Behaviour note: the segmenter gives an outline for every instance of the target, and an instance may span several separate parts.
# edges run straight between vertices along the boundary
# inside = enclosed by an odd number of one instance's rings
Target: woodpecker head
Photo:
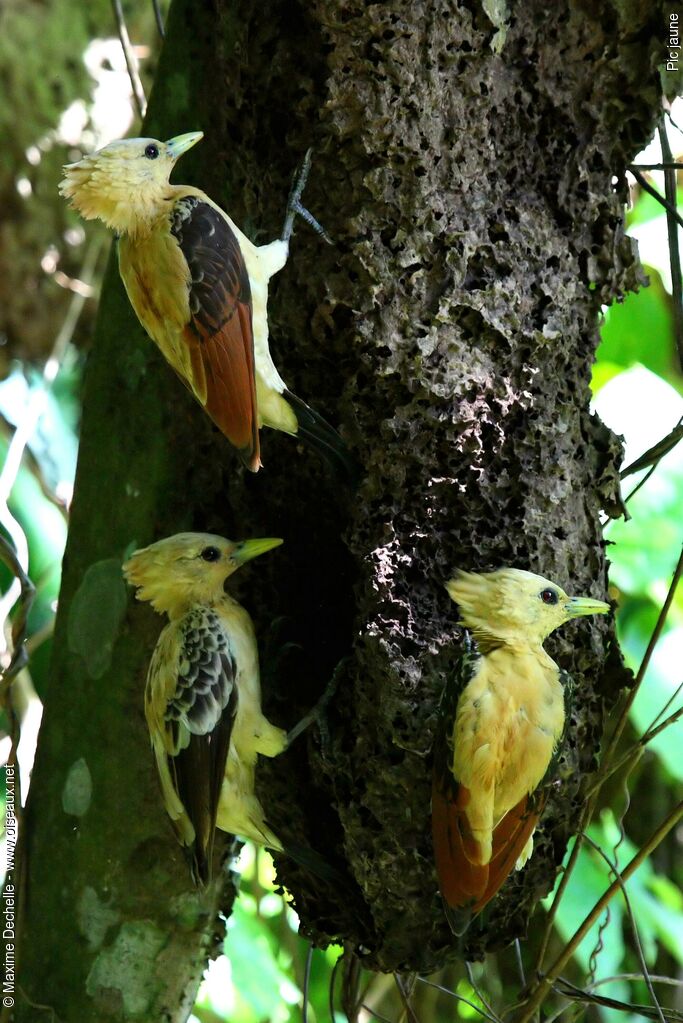
[[[283,540],[272,538],[234,542],[213,534],[181,533],[161,540],[145,548],[135,551],[122,567],[127,582],[135,587],[137,599],[151,602],[156,611],[172,614],[183,613],[191,604],[212,602],[224,595],[223,585],[226,579],[248,561],[281,544]]]
[[[163,203],[169,196],[169,176],[178,158],[204,136],[200,131],[181,135],[164,142],[149,138],[136,138],[116,141],[77,162],[64,166],[64,177],[59,187],[61,194],[70,200],[73,207],[86,219],[101,219],[106,225],[119,233],[144,234],[163,210]]]
[[[607,603],[589,598],[568,596],[561,587],[545,578],[526,571],[507,568],[482,574],[461,571],[445,585],[449,595],[459,605],[461,621],[485,647],[508,645],[513,646],[541,644],[552,631],[573,618],[586,615],[608,613],[610,609]]]

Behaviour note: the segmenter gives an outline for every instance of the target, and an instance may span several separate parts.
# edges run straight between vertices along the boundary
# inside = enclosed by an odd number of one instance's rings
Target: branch
[[[657,465],[661,459],[673,449],[683,437],[683,415],[672,430],[664,437],[621,471],[620,476],[622,480],[634,473],[650,466]]]
[[[645,179],[645,177],[636,170],[632,168],[632,173],[642,188],[656,199],[673,218],[675,218],[678,224],[683,227],[683,219],[680,215],[675,207],[671,205],[667,199]]]
[[[627,170],[631,171],[638,170],[648,170],[683,169],[683,163],[671,162],[660,162],[662,163],[646,164],[631,164],[627,166]]]
[[[603,770],[608,767],[624,728],[631,708],[647,671],[654,649],[659,639],[675,595],[678,584],[683,573],[683,547],[676,568],[669,589],[641,663],[633,686],[629,692],[610,740],[603,761]]]
[[[683,369],[683,281],[681,271],[681,263],[677,225],[679,221],[677,206],[676,171],[668,167],[664,172],[665,193],[668,205],[666,213],[672,283],[672,295],[674,303],[674,323],[675,335],[680,367]],[[664,162],[673,163],[673,157],[667,136],[665,120],[663,116],[659,128],[660,140]]]
[[[132,90],[133,97],[140,119],[143,120],[146,112],[147,104],[143,86],[137,68],[137,63],[133,52],[122,9],[121,0],[111,0],[117,25],[118,33],[124,55]]]
[[[631,750],[619,762],[616,769],[611,766],[611,762],[628,717],[630,709],[645,676],[652,654],[660,636],[675,594],[678,583],[683,572],[683,547],[665,600],[652,633],[637,674],[634,685],[630,691],[618,719],[593,786],[589,790],[579,823],[576,840],[551,905],[547,913],[547,918],[536,961],[536,973],[541,973],[551,934],[556,913],[576,864],[583,841],[584,834],[592,817],[599,790],[606,780],[623,764],[640,756],[642,750],[636,754]],[[650,735],[647,741],[654,737]]]
[[[163,40],[165,36],[164,22],[159,3],[159,0],[152,0],[156,23],[159,34]]]
[[[611,900],[621,887],[683,817],[683,801],[676,806],[624,869],[619,879],[614,881],[595,904],[591,910],[545,975],[532,988],[527,999],[520,1012],[515,1018],[515,1023],[527,1023],[541,1005],[555,982],[585,936]]]
[[[666,1023],[654,989],[645,959],[637,924],[623,879],[618,869],[616,862],[612,863],[606,854],[590,836],[586,835],[586,840],[608,865],[621,889],[633,933],[636,951],[644,979],[654,1005],[656,1013],[661,1023]],[[623,825],[622,827],[620,841],[623,837]],[[596,980],[593,976],[592,981]]]

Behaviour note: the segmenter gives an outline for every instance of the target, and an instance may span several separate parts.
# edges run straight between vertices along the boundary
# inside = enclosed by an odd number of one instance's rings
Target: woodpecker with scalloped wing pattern
[[[169,621],[159,636],[148,672],[145,694],[145,712],[165,807],[180,843],[190,851],[196,880],[204,884],[210,877],[215,827],[289,855],[319,875],[336,879],[335,872],[314,851],[283,842],[271,830],[255,791],[255,772],[258,755],[274,757],[282,753],[301,732],[317,718],[330,693],[288,733],[270,723],[262,713],[257,646],[253,624],[246,610],[224,590],[224,581],[246,562],[283,543],[281,539],[257,539],[236,543],[211,534],[181,533],[134,552],[122,568],[138,599],[150,602],[157,612],[168,614]]]
[[[569,597],[558,585],[540,576],[512,568],[481,574],[460,571],[445,587],[459,607],[461,623],[471,632],[478,650],[462,659],[463,678],[448,678],[442,703],[440,728],[435,741],[432,803],[432,832],[439,885],[448,921],[455,935],[462,935],[473,918],[494,897],[513,869],[521,869],[532,853],[534,831],[545,803],[545,792],[540,788],[565,729],[566,676],[543,649],[543,641],[551,632],[574,617],[610,612],[608,603],[581,597]]]
[[[194,131],[163,142],[145,137],[117,141],[65,168],[60,191],[85,219],[99,218],[119,235],[119,268],[128,296],[141,324],[173,368],[253,472],[261,466],[259,427],[264,425],[310,441],[346,476],[354,475],[354,464],[340,436],[327,422],[287,388],[270,356],[267,305],[269,279],[286,264],[295,214],[301,216],[327,239],[326,234],[300,201],[310,166],[310,149],[289,198],[282,237],[264,246],[254,246],[225,212],[200,189],[168,182],[176,160],[204,136]]]

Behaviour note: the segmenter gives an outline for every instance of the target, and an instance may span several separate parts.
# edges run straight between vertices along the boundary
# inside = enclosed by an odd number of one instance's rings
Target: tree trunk
[[[280,534],[286,545],[237,578],[238,594],[255,617],[261,642],[266,711],[287,728],[312,704],[336,669],[339,684],[322,745],[314,734],[259,772],[260,793],[275,829],[315,848],[349,876],[346,886],[327,885],[281,857],[277,866],[312,940],[343,939],[377,970],[433,969],[458,954],[439,903],[430,838],[430,752],[443,680],[459,657],[454,611],[442,584],[455,567],[479,570],[509,565],[540,571],[574,591],[604,597],[606,564],[598,514],[618,512],[617,442],[587,410],[599,307],[639,282],[638,264],[622,226],[623,191],[610,184],[650,134],[659,99],[655,60],[665,36],[661,13],[640,5],[519,3],[497,28],[476,3],[400,3],[174,2],[147,130],[162,137],[202,128],[207,139],[184,159],[174,178],[203,186],[258,243],[278,235],[290,174],[310,144],[315,150],[305,201],[335,239],[330,248],[300,223],[270,301],[272,351],[289,387],[338,425],[363,469],[355,492],[288,436],[263,432],[263,471],[249,476],[143,335],[111,270],[89,369],[80,463],[58,624],[54,670],[30,800],[27,849],[30,869],[21,963],[24,988],[36,1002],[49,1002],[61,1020],[182,1020],[228,892],[197,898],[161,807],[142,717],[143,677],[161,621],[130,598],[122,622],[114,612],[122,594],[117,565],[128,548],[189,527],[240,538]],[[604,710],[625,678],[604,666],[611,628],[591,619],[552,637],[547,649],[580,683],[557,786],[545,814],[532,863],[510,881],[464,949],[470,959],[522,935],[535,902],[551,885],[595,764]],[[78,818],[64,812],[65,787],[87,774],[92,778],[92,798]]]

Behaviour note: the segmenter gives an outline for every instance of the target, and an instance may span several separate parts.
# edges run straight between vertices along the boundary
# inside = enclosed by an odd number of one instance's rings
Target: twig
[[[330,1018],[330,1023],[336,1023],[335,1000],[335,983],[338,969],[343,957],[343,953],[341,953],[336,960],[331,972],[328,989],[328,1006]]]
[[[23,881],[25,875],[24,864],[25,837],[23,833],[21,787],[21,780],[17,756],[20,733],[19,721],[11,697],[11,684],[25,665],[27,657],[25,650],[28,616],[35,593],[35,588],[23,568],[16,553],[0,533],[0,558],[19,581],[20,591],[18,610],[13,623],[11,634],[13,647],[10,662],[1,676],[0,700],[9,718],[11,745],[6,767],[12,769],[14,781],[14,820],[18,836],[14,858],[14,871],[7,870],[5,884],[12,883],[11,891],[16,901],[15,925],[13,939],[18,949],[23,917],[25,889]],[[13,1010],[5,1001],[0,1020],[4,1021],[12,1018]],[[6,807],[9,813],[9,796]],[[4,619],[2,625],[4,633]]]
[[[535,974],[541,974],[556,914],[576,864],[595,805],[598,793],[605,782],[621,769],[628,766],[629,774],[644,752],[644,747],[661,731],[683,715],[683,708],[673,714],[654,730],[650,728],[615,764],[611,764],[611,760],[626,719],[631,703],[625,709],[627,715],[621,717],[617,725],[620,729],[606,753],[596,778],[586,794],[586,801],[581,815],[573,848],[551,905],[547,912],[545,926],[536,960]],[[648,648],[639,669],[634,688],[640,684],[647,668],[651,654],[666,616],[665,609],[670,605],[675,590],[676,576],[675,572],[667,599],[656,624]]]
[[[380,1021],[380,1023],[394,1023],[389,1018],[379,1013],[371,1007],[364,1003],[360,1003],[359,1009],[363,1009],[372,1017]]]
[[[589,987],[593,989],[609,983],[621,981],[644,980],[642,974],[638,973],[624,973],[614,975],[597,980]],[[655,983],[661,983],[666,985],[679,986],[683,986],[683,979],[674,978],[660,975],[650,974],[650,979]]]
[[[607,864],[620,886],[629,918],[633,934],[636,951],[646,985],[661,1023],[666,1023],[663,1016],[661,1007],[656,996],[645,959],[637,924],[626,888],[619,872],[616,857],[613,864],[606,854],[590,836],[586,835],[586,840]],[[621,830],[620,842],[623,837],[623,829]],[[595,978],[591,978],[592,985]]]
[[[683,714],[683,707],[680,707],[657,726],[650,729],[641,739],[639,744],[643,746],[651,741],[661,732],[680,719]],[[678,691],[680,691],[680,686]]]
[[[140,119],[143,120],[146,112],[146,99],[128,33],[120,0],[112,0],[112,4],[117,26],[119,38],[122,47],[132,90],[133,97]]]
[[[683,689],[683,682],[680,682],[673,694],[669,698],[652,721],[641,738],[641,741],[647,737],[650,733],[654,734],[657,724],[672,704],[676,699]]]
[[[394,972],[394,980],[404,1007],[404,1011],[403,1016],[408,1019],[411,1023],[419,1023],[419,1020],[410,1002],[410,994],[415,982],[415,974],[411,974],[407,984],[398,973]]]
[[[576,864],[583,842],[583,838],[593,811],[594,800],[589,797],[582,810],[578,825],[575,842],[566,865],[562,873],[561,879],[551,905],[546,914],[546,922],[536,959],[536,963],[534,971],[537,975],[542,972],[543,964],[548,947],[556,914]],[[596,795],[600,786],[596,783],[595,790]]]
[[[683,416],[674,428],[674,429],[665,437],[649,449],[619,474],[622,480],[632,474],[648,466],[648,470],[624,500],[624,505],[629,502],[649,480],[657,468],[662,458],[672,450],[683,437]]]
[[[515,1023],[527,1023],[544,1001],[551,988],[580,943],[608,904],[621,887],[683,817],[683,802],[680,802],[659,826],[625,868],[619,881],[614,881],[595,904],[544,976],[533,986],[520,1013],[515,1018]]]
[[[19,583],[20,593],[18,610],[13,622],[11,631],[12,643],[12,652],[9,664],[5,669],[0,671],[0,697],[4,697],[12,680],[27,662],[28,658],[25,646],[27,637],[27,620],[35,595],[35,587],[20,562],[16,552],[0,532],[0,559],[9,569]],[[0,628],[4,633],[4,618],[0,623]]]
[[[576,840],[559,886],[547,915],[547,920],[536,964],[536,973],[541,972],[555,916],[569,879],[576,863],[583,840],[583,835],[592,816],[599,790],[609,777],[628,764],[630,771],[642,754],[645,744],[677,718],[683,710],[672,715],[656,729],[647,733],[613,765],[612,760],[627,720],[630,709],[645,676],[652,654],[660,636],[675,594],[683,569],[683,553],[682,549],[669,589],[638,671],[633,687],[630,691],[608,744],[599,772],[587,794],[587,802],[583,811]]]
[[[673,119],[671,115],[671,108],[667,100],[663,97],[662,103],[664,108],[665,114],[669,121],[676,131],[682,134],[683,130],[680,125],[676,123]]]
[[[610,739],[603,761],[603,769],[607,768],[615,751],[624,728],[631,708],[647,671],[655,647],[659,639],[675,595],[678,584],[683,573],[683,547],[665,600],[659,615],[641,663],[633,686],[629,691]]]
[[[465,965],[468,981],[473,990],[491,1017],[498,1018],[494,1009],[484,996],[482,992],[475,981],[471,962],[465,961]]]
[[[631,164],[627,166],[627,170],[631,170],[635,169],[640,170],[650,170],[683,169],[683,163],[671,162],[660,162],[662,163],[646,164]]]
[[[31,1000],[20,985],[17,985],[17,990],[22,997],[30,1007],[43,1012],[49,1012],[51,1015],[51,1023],[59,1023],[60,1019],[51,1005],[36,1002]]]
[[[303,986],[302,1023],[308,1023],[308,1011],[310,987],[310,978],[313,953],[313,945],[309,944],[307,952],[304,971]]]
[[[31,636],[26,639],[25,648],[29,660],[35,652],[45,642],[51,638],[54,633],[55,627],[55,616],[53,615],[43,626],[34,632]]]
[[[521,950],[521,943],[517,937],[515,940],[515,955],[517,967],[522,987],[526,987],[526,979],[524,967]]]
[[[496,1015],[491,1015],[480,1006],[449,988],[432,981],[418,974],[417,980],[425,985],[435,989],[457,1000],[466,1004],[476,1011],[485,1019],[493,1023],[500,1023],[500,1018]]]
[[[680,367],[683,369],[683,281],[681,273],[681,260],[677,227],[678,219],[677,213],[676,172],[668,167],[664,172],[665,195],[668,203],[666,212],[670,262],[672,282],[672,295],[674,303],[674,323],[675,335]],[[673,162],[673,157],[667,135],[665,118],[662,117],[658,130],[660,138],[663,160],[669,163]]]
[[[668,434],[622,470],[619,476],[622,480],[636,472],[653,465],[657,465],[661,459],[673,449],[683,437],[683,415],[678,422]]]
[[[624,1012],[631,1012],[648,1019],[659,1019],[657,1012],[649,1006],[625,1002],[606,996],[591,994],[586,990],[577,987],[562,977],[559,984],[553,986],[553,990],[564,997],[574,1001],[598,1005]],[[664,1022],[678,1023],[683,1020],[683,1014],[673,1009],[662,1010]],[[558,1018],[570,1006],[566,1006],[549,1017],[544,1023],[550,1023]]]
[[[359,996],[359,991],[361,976],[361,968],[358,960],[351,950],[349,945],[345,948],[342,983],[342,1006],[349,1022],[356,1023],[363,995]]]
[[[636,170],[631,168],[633,175],[644,190],[654,197],[664,208],[669,213],[674,217],[679,225],[683,227],[683,219],[674,206],[671,206],[667,199],[656,189],[649,183],[645,177]]]
[[[683,683],[680,683],[674,692],[637,742],[624,753],[609,769],[605,774],[601,774],[596,778],[594,783],[588,791],[587,796],[590,796],[615,774],[631,761],[636,762],[644,752],[645,746],[651,742],[660,733],[680,719],[683,714],[683,705],[658,724],[659,719],[678,696],[683,688]]]
[[[165,37],[164,21],[160,7],[159,0],[152,0],[156,23],[159,34],[163,40]]]
[[[639,491],[649,480],[656,470],[660,461],[658,459],[648,470],[642,478],[624,499],[625,506]]]

